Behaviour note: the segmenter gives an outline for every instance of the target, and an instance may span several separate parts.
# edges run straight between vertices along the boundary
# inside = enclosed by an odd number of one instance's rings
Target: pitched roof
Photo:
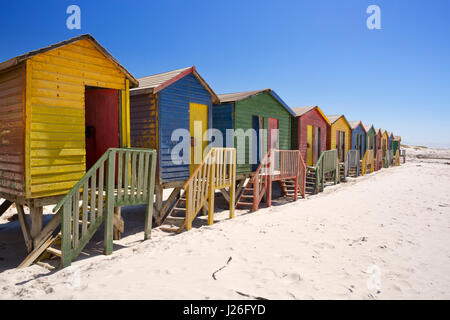
[[[363,124],[364,128],[365,128],[366,132],[369,132],[372,127],[374,130],[375,130],[373,126],[374,125],[371,125]]]
[[[355,129],[356,129],[360,124],[362,128],[367,134],[367,130],[363,124],[362,121],[350,121],[349,123],[353,131]]]
[[[243,100],[258,94],[260,94],[264,92],[270,92],[271,89],[261,89],[263,90],[258,90],[242,92],[233,93],[221,94],[218,95],[219,98],[221,103],[228,102],[233,102]]]
[[[295,117],[296,115],[293,111],[274,91],[269,88],[266,89],[258,90],[242,92],[233,93],[221,94],[218,95],[220,102],[220,103],[233,102],[244,100],[253,96],[261,94],[266,92],[268,93],[278,101],[291,115]]]
[[[296,116],[301,116],[310,111],[316,108],[318,106],[308,106],[304,107],[297,107],[293,108],[294,113],[295,111]]]
[[[333,124],[341,118],[345,119],[344,120],[351,129],[351,127],[349,123],[344,115],[327,115],[327,117],[331,124]]]
[[[312,110],[316,109],[322,117],[327,123],[328,125],[332,125],[331,124],[329,120],[318,106],[307,106],[305,107],[296,107],[292,109],[298,118],[299,117],[300,117]]]
[[[130,95],[135,95],[149,93],[156,93],[167,87],[175,82],[188,75],[193,74],[200,82],[211,95],[212,97],[213,103],[218,103],[219,99],[217,95],[200,75],[196,70],[195,66],[188,67],[174,70],[168,72],[160,73],[144,77],[138,79],[139,81],[139,87],[134,89],[130,90]]]
[[[129,80],[132,88],[138,86],[138,82],[118,61],[102,46],[95,39],[92,35],[88,34],[84,34],[79,36],[63,41],[57,43],[37,50],[31,51],[22,55],[17,56],[8,60],[4,62],[0,63],[0,71],[13,67],[32,57],[36,55],[41,54],[78,41],[86,39],[90,41],[111,61],[124,73]]]

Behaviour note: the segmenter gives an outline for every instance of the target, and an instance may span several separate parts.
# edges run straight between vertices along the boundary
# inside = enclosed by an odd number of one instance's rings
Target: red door
[[[279,130],[278,123],[278,119],[268,118],[268,151],[272,149],[279,149],[279,145],[278,128]]]
[[[85,101],[86,149],[86,170],[92,167],[99,158],[105,153],[108,148],[115,148],[119,147],[119,131],[118,98],[118,90],[110,89],[100,89],[94,88],[85,90]]]

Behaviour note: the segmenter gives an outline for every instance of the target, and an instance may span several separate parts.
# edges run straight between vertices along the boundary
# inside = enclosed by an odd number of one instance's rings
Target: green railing
[[[334,183],[337,184],[339,180],[339,174],[338,157],[337,149],[323,151],[316,163],[315,170],[315,177],[316,181],[315,185],[316,191],[323,191],[324,187],[325,179],[326,174],[334,172]]]
[[[147,204],[145,223],[145,239],[149,238],[152,224],[156,160],[156,151],[148,149],[127,149],[111,148],[106,151],[81,179],[53,209],[55,213],[62,214],[61,225],[61,260],[62,267],[69,266],[72,260],[77,257],[102,223],[105,222],[104,237],[105,254],[112,254],[113,247],[114,208],[128,205]]]
[[[349,174],[349,173],[352,168],[356,168],[356,176],[359,176],[360,166],[360,155],[359,150],[353,149],[352,150],[348,150],[348,151],[345,158],[344,171],[344,178],[346,178]]]

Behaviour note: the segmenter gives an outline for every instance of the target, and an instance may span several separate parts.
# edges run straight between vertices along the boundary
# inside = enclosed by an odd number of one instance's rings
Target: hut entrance
[[[320,141],[319,143],[320,135],[320,128],[308,124],[307,129],[307,158],[306,165],[309,166],[313,166],[315,162],[318,158],[320,154]]]
[[[208,123],[208,106],[206,105],[194,103],[190,103],[190,124],[191,144],[191,148],[190,150],[191,154],[190,161],[191,159],[190,171],[191,175],[195,169],[202,163],[203,159],[203,153],[207,145],[207,141],[203,140],[204,133],[207,131]],[[201,126],[197,125],[201,124]]]
[[[253,152],[252,157],[255,153],[257,158],[255,163],[252,164],[252,171],[256,171],[260,163],[263,156],[262,140],[261,138],[260,129],[264,129],[263,119],[264,121],[263,117],[259,116],[252,116],[252,128],[255,130],[256,134],[256,142],[252,143],[251,141],[251,144],[253,148]]]
[[[119,101],[118,94],[118,90],[112,89],[95,88],[87,87],[85,91],[85,115],[86,137],[86,171],[93,166],[98,159],[110,148],[119,148],[119,120],[118,107]]]
[[[345,150],[345,133],[346,132],[337,130],[336,133],[336,147],[338,151],[338,157],[340,162],[344,162],[344,160],[345,154],[344,156]]]

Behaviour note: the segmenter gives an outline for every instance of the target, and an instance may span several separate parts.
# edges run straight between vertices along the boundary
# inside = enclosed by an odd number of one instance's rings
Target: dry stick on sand
[[[223,269],[231,262],[232,258],[231,256],[230,256],[226,264],[227,265],[225,265],[213,273],[212,276],[214,280],[217,280],[216,276],[215,275],[215,274]]]
[[[244,293],[238,291],[234,291],[237,293],[242,296],[243,296],[255,299],[256,300],[269,300],[269,299],[262,297],[255,296]]]

